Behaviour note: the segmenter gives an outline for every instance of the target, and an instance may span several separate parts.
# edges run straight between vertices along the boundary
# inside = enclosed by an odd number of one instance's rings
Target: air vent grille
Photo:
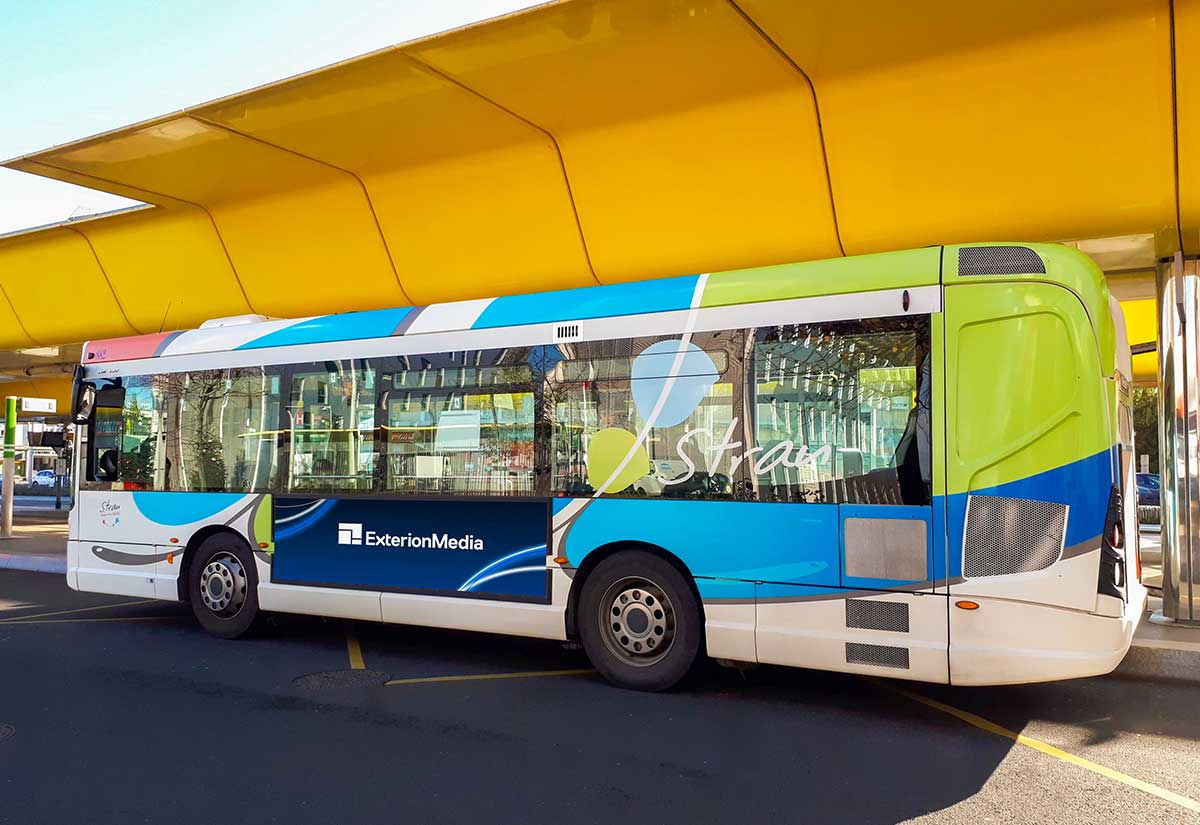
[[[1037,274],[1045,274],[1045,263],[1037,253],[1027,247],[1015,246],[980,246],[959,248],[958,257],[958,275],[966,276]]]
[[[909,605],[903,602],[860,599],[846,599],[845,606],[847,628],[863,629],[905,633],[909,632]]]
[[[1063,548],[1068,511],[1065,505],[1051,502],[992,496],[972,495],[968,500],[963,557],[964,575],[969,578],[1008,575],[1045,569],[1057,561]]]
[[[570,322],[555,325],[554,334],[554,342],[557,343],[576,341],[581,339],[583,335],[583,326],[581,322]]]
[[[846,663],[871,665],[901,669],[910,669],[909,648],[850,642],[846,642]]]

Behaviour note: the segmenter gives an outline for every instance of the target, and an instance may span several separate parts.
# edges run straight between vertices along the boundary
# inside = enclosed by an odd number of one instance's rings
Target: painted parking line
[[[517,672],[484,674],[444,676],[389,680],[384,686],[395,686],[434,683],[476,681],[563,676],[581,676],[595,674],[594,669],[568,669],[566,670]]]
[[[360,644],[351,622],[347,621],[344,624],[344,630],[350,666],[351,670],[365,670],[365,665]]]
[[[103,610],[153,603],[160,601],[153,599],[144,599],[113,604],[87,607],[14,617],[0,618],[0,624],[9,623],[14,623],[26,620],[39,619],[48,617],[72,614],[83,612]]]
[[[1200,802],[1067,752],[1040,740],[1010,730],[977,715],[901,687],[880,682],[884,686],[912,700],[952,716],[982,730],[1011,740],[1058,759],[1137,789],[1190,811],[1200,813]]]

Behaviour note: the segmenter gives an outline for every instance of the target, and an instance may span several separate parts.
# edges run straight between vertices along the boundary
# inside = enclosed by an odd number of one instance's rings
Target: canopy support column
[[[1200,261],[1177,254],[1174,258],[1159,263],[1156,275],[1159,308],[1158,327],[1163,581],[1163,618],[1175,622],[1200,624]]]

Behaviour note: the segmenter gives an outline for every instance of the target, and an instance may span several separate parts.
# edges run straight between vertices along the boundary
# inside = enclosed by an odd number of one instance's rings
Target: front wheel
[[[233,639],[241,637],[251,630],[259,615],[257,592],[257,576],[253,555],[246,543],[237,536],[226,533],[212,536],[202,542],[196,550],[196,556],[189,565],[188,590],[192,609],[198,621],[207,632],[220,638]]]
[[[702,648],[703,632],[700,608],[693,590],[683,574],[665,559],[647,552],[623,551],[603,560],[588,577],[581,595],[578,616],[581,641],[593,665],[609,681],[628,688],[651,691],[667,690],[679,683],[693,668]]]

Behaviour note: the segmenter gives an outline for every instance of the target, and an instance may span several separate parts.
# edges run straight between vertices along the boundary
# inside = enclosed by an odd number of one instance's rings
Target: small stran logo
[[[111,500],[104,500],[99,503],[98,512],[100,523],[105,526],[114,526],[120,523],[121,507],[120,503],[109,501]]]
[[[363,542],[363,525],[360,523],[338,523],[338,543],[344,545],[361,545]]]

